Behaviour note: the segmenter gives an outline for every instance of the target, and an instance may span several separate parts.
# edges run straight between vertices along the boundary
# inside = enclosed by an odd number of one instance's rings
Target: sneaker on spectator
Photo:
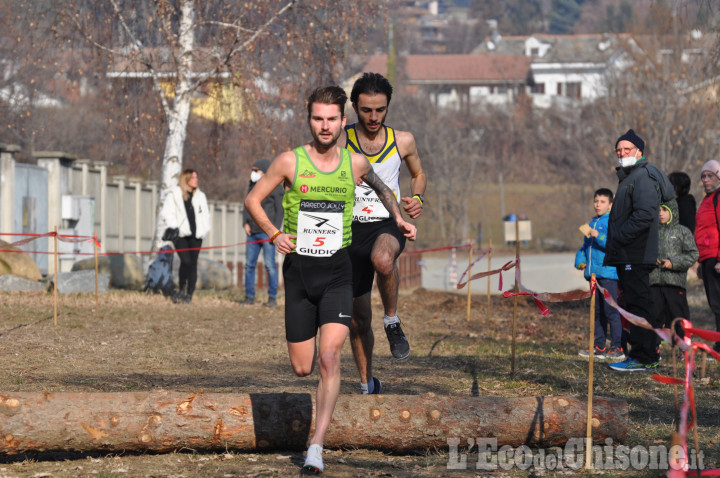
[[[246,297],[244,300],[240,301],[239,302],[240,305],[253,305],[255,302],[255,298],[253,297]]]
[[[399,322],[390,324],[385,327],[386,334],[389,342],[391,352],[394,358],[400,360],[407,358],[410,353],[410,347],[405,335],[402,330]]]
[[[644,364],[632,358],[628,358],[623,361],[608,364],[611,369],[622,372],[628,372],[645,371],[653,369],[659,367],[659,362],[655,362],[648,364]]]
[[[610,360],[613,361],[621,361],[625,359],[626,357],[621,347],[610,347],[606,354],[605,353],[605,358]]]
[[[322,473],[324,468],[323,464],[322,455],[322,446],[315,444],[309,446],[306,454],[306,458],[304,463],[303,470],[304,473],[312,473],[317,474]]]
[[[600,360],[606,359],[606,355],[607,349],[594,346],[594,352],[593,354],[595,359]],[[585,358],[589,358],[590,352],[589,354],[589,349],[587,350],[579,350],[578,355]]]

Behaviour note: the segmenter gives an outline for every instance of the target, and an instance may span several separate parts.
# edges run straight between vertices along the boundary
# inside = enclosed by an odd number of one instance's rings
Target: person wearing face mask
[[[709,306],[715,316],[716,328],[720,332],[720,217],[718,205],[718,198],[720,194],[720,162],[711,159],[703,165],[700,176],[705,195],[697,211],[696,218],[695,239],[699,254],[699,266],[697,270],[698,275],[703,281]],[[720,351],[720,342],[715,342],[714,347],[715,351]]]
[[[659,209],[661,204],[674,198],[674,187],[664,172],[644,157],[645,142],[630,128],[626,133],[619,137],[615,145],[615,153],[619,164],[616,169],[619,181],[614,204],[609,216],[606,248],[605,265],[616,267],[619,280],[619,287],[623,292],[627,311],[644,318],[654,327],[658,326],[654,310],[649,280],[650,273],[657,263],[659,244]],[[654,331],[630,324],[630,350],[627,360],[608,364],[615,371],[639,371],[652,370],[658,366],[659,358],[657,336]]]
[[[257,261],[261,250],[263,251],[263,257],[265,268],[268,274],[268,300],[263,305],[273,307],[277,305],[278,272],[275,257],[275,247],[267,235],[256,223],[245,208],[243,215],[244,219],[244,229],[247,236],[245,273],[245,299],[240,303],[246,305],[255,304],[255,282]],[[284,192],[282,186],[277,186],[271,194],[262,201],[261,206],[276,228],[281,229],[283,221],[283,209],[282,204]],[[248,190],[248,194],[267,171],[270,165],[270,161],[266,159],[260,159],[253,164]]]

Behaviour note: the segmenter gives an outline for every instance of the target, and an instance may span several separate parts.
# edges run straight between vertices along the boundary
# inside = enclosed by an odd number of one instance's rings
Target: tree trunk
[[[91,451],[139,451],[166,452],[183,449],[202,450],[225,450],[304,449],[312,432],[314,405],[311,394],[188,394],[179,392],[153,391],[149,392],[87,393],[46,393],[24,392],[0,394],[0,453],[9,454],[50,451],[86,452]],[[428,394],[420,396],[379,395],[375,396],[340,395],[324,445],[330,448],[362,448],[401,452],[432,449],[446,449],[449,439],[458,438],[464,443],[469,438],[496,437],[499,445],[561,446],[570,438],[585,437],[587,403],[584,399],[556,397],[451,397]],[[628,405],[625,401],[595,398],[593,417],[593,441],[598,442],[611,437],[616,443],[625,440],[628,424]]]
[[[167,223],[162,215],[162,209],[170,191],[178,185],[178,179],[182,171],[184,146],[187,134],[192,87],[190,77],[193,71],[193,55],[195,47],[195,4],[189,0],[182,0],[181,5],[181,14],[178,38],[177,67],[177,74],[173,105],[166,113],[168,123],[162,167],[162,173],[157,210],[157,219],[155,235],[153,242],[153,250],[159,250],[162,244],[161,239]],[[163,95],[163,91],[158,88],[158,94]]]

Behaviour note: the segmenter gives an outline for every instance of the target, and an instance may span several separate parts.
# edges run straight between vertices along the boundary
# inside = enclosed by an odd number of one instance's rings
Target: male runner
[[[315,432],[310,441],[304,468],[310,471],[323,472],[322,445],[338,397],[340,385],[340,351],[348,334],[352,307],[351,263],[346,249],[351,241],[352,207],[356,180],[361,179],[375,191],[382,202],[390,211],[404,237],[415,240],[416,226],[405,222],[391,190],[379,180],[366,158],[339,147],[337,142],[345,124],[344,106],[347,100],[344,90],[336,85],[316,89],[308,99],[308,125],[313,139],[311,143],[280,154],[246,197],[245,205],[253,219],[274,243],[278,251],[286,255],[283,267],[285,282],[285,315],[286,337],[291,364],[297,376],[306,376],[312,373],[316,356],[320,373],[317,391]],[[260,203],[281,183],[287,188],[283,201],[285,232],[274,227]]]
[[[368,185],[360,184],[355,190],[355,202],[352,227],[353,241],[349,249],[353,270],[353,318],[350,333],[351,346],[361,380],[361,393],[366,394],[381,394],[381,382],[372,376],[372,355],[374,344],[372,327],[371,291],[374,277],[377,271],[378,285],[384,309],[384,326],[392,355],[397,359],[406,359],[410,353],[409,344],[401,328],[397,312],[399,281],[397,258],[404,248],[405,240],[388,211]],[[370,161],[377,176],[392,189],[397,201],[405,202],[403,208],[411,219],[421,216],[427,179],[421,165],[413,135],[408,132],[395,130],[384,123],[392,93],[392,87],[387,79],[376,73],[365,73],[354,84],[351,94],[351,102],[358,119],[357,123],[345,128],[347,149],[362,154]],[[411,196],[401,198],[398,178],[401,164],[404,161],[411,175]]]

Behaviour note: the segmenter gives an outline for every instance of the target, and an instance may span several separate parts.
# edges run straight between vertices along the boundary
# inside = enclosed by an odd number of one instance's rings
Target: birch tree
[[[350,43],[357,33],[371,24],[378,4],[374,1],[359,3],[346,0],[252,0],[241,2],[224,2],[220,0],[65,0],[57,5],[63,16],[62,27],[70,27],[88,45],[105,56],[112,72],[118,73],[120,64],[127,77],[144,78],[151,86],[160,109],[164,127],[164,142],[160,183],[159,212],[168,194],[176,185],[183,166],[183,156],[192,99],[208,89],[226,82],[235,82],[245,88],[265,75],[263,88],[272,90],[282,108],[290,110],[300,104],[296,99],[321,83],[338,83],[342,65],[351,52]],[[153,245],[157,248],[166,225],[159,213]],[[252,110],[256,99],[245,91],[248,111]],[[267,111],[254,108],[255,119],[260,120]]]

